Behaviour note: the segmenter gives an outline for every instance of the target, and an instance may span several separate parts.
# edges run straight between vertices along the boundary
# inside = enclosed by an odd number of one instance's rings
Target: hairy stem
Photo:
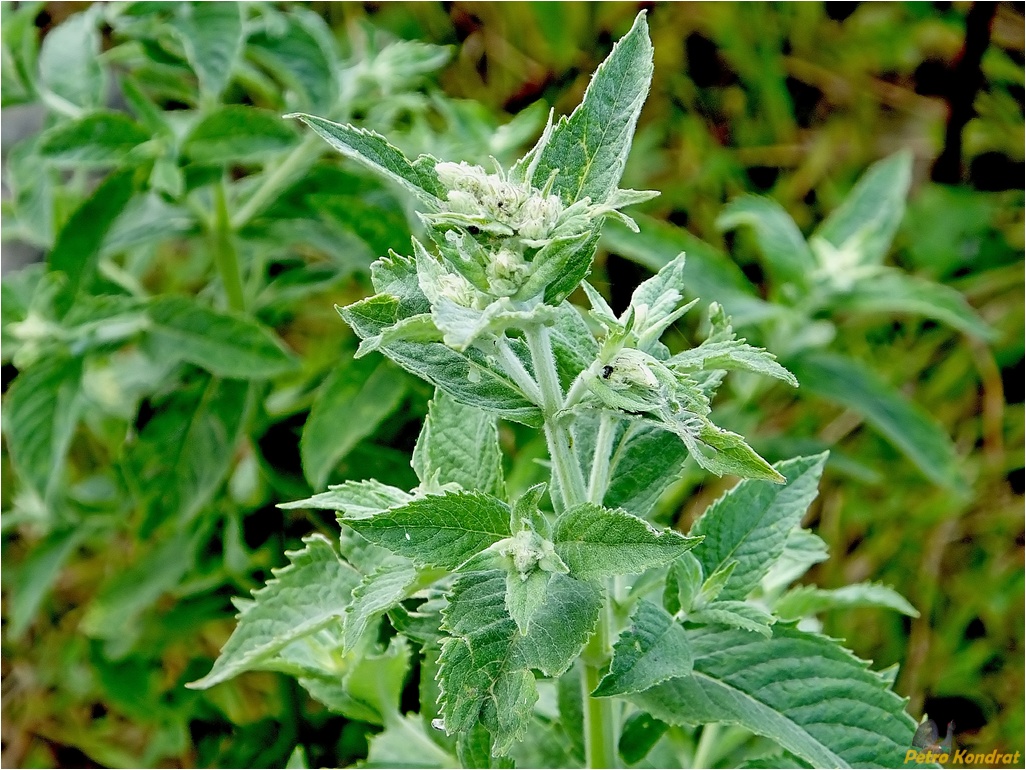
[[[541,392],[545,434],[555,476],[560,488],[564,508],[570,508],[589,499],[580,465],[570,445],[567,427],[564,420],[558,416],[563,404],[563,394],[557,373],[548,328],[536,325],[525,332],[537,381]],[[617,705],[613,699],[590,697],[601,678],[601,670],[611,655],[612,599],[607,590],[604,609],[600,615],[597,627],[583,655],[582,691],[586,766],[590,768],[613,768],[617,766],[619,730]],[[604,495],[606,480],[595,479],[592,488]],[[606,471],[600,471],[600,477],[608,475],[608,448],[605,459]]]
[[[609,483],[610,456],[612,451],[612,446],[616,431],[616,423],[610,413],[604,412],[600,420],[599,430],[596,441],[588,488],[588,501],[597,504],[601,504]]]
[[[241,312],[245,310],[245,300],[239,263],[227,204],[226,183],[222,178],[214,186],[214,201],[213,248],[216,265],[227,295],[229,306],[234,310]]]

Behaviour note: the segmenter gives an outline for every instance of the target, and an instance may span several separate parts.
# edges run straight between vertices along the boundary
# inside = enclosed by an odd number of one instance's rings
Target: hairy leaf
[[[693,662],[686,632],[663,608],[645,600],[640,600],[633,616],[630,628],[622,634],[614,647],[613,658],[609,671],[592,694],[595,698],[642,692],[668,679],[688,676],[692,670]]]
[[[349,517],[368,517],[393,507],[405,504],[413,499],[412,495],[400,489],[383,484],[372,479],[363,481],[348,481],[342,484],[331,486],[328,491],[300,501],[284,503],[277,506],[283,509],[301,509],[305,508],[333,510],[345,513]]]
[[[510,512],[507,505],[494,497],[476,492],[463,492],[428,496],[365,518],[344,517],[340,519],[372,543],[382,546],[421,565],[455,569],[482,550],[510,536]]]
[[[667,564],[699,543],[699,538],[686,537],[670,529],[658,530],[642,519],[621,510],[611,510],[586,502],[566,512],[556,523],[553,539],[556,552],[570,569],[570,574],[580,579],[594,579],[617,575],[639,574],[650,568]]]
[[[687,632],[694,656],[694,670],[691,676],[672,679],[630,699],[657,718],[675,724],[730,723],[767,737],[817,767],[890,766],[898,764],[911,743],[915,723],[904,711],[904,701],[890,689],[880,676],[832,640],[777,623],[770,639],[744,631],[704,628]]]
[[[720,595],[723,600],[744,600],[782,553],[790,531],[795,528],[818,493],[818,484],[827,454],[779,462],[775,467],[786,479],[786,484],[778,485],[758,480],[744,480],[709,507],[691,529],[691,535],[704,535],[706,539],[694,552],[701,562],[704,574],[710,576],[730,561],[736,560],[737,564]]]
[[[907,600],[891,587],[878,583],[858,583],[834,589],[823,589],[812,586],[800,586],[793,589],[778,599],[774,606],[774,612],[783,619],[797,619],[829,610],[866,607],[891,609],[911,617],[918,617],[919,613]]]
[[[259,668],[287,645],[340,620],[351,601],[353,589],[360,583],[359,573],[340,559],[325,536],[315,534],[304,539],[304,549],[285,553],[290,564],[274,571],[274,577],[262,588],[253,593],[254,603],[239,615],[239,624],[226,643],[212,669],[206,676],[187,685],[194,689],[205,689],[232,678],[245,671]]]
[[[653,69],[651,44],[643,12],[638,15],[631,29],[615,46],[608,58],[596,70],[581,103],[568,118],[561,119],[541,153],[532,181],[537,185],[543,184],[557,169],[553,190],[568,204],[589,196],[594,203],[602,203],[614,192],[623,172],[638,117],[648,92]]]
[[[437,388],[413,454],[412,465],[422,483],[456,483],[467,490],[481,492],[502,498],[505,494],[498,429],[495,417],[477,408],[461,404]]]

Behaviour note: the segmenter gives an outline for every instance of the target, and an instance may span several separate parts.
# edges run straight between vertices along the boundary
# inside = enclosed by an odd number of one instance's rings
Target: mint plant
[[[383,726],[370,743],[368,764],[448,767],[707,766],[755,761],[757,766],[868,766],[897,764],[910,744],[915,726],[892,687],[895,671],[876,672],[833,640],[815,633],[814,613],[832,606],[882,606],[915,615],[908,603],[885,586],[866,584],[830,591],[787,587],[826,554],[821,540],[800,524],[817,491],[826,455],[800,457],[771,466],[740,437],[712,420],[712,399],[728,371],[743,371],[799,384],[772,354],[739,338],[719,304],[708,306],[709,332],[700,344],[674,354],[660,338],[695,302],[682,304],[684,255],[677,256],[636,289],[626,310],[617,315],[587,278],[604,221],[613,218],[636,230],[623,208],[654,195],[618,187],[652,73],[652,49],[643,13],[596,72],[579,107],[568,117],[549,121],[535,147],[509,168],[407,156],[377,133],[308,114],[295,115],[343,155],[376,171],[414,196],[425,236],[412,238],[412,255],[390,252],[370,268],[375,295],[338,309],[362,341],[358,356],[383,355],[436,388],[411,461],[419,483],[410,490],[373,480],[349,481],[284,507],[335,510],[340,528],[339,547],[322,533],[311,535],[266,585],[238,603],[238,625],[209,673],[189,686],[206,689],[252,669],[287,672],[328,709]],[[709,473],[743,478],[684,534],[649,521],[653,506],[688,457]],[[505,478],[500,420],[543,432],[549,480],[532,484]],[[419,672],[419,713],[403,713],[401,695],[410,672]],[[582,312],[568,300],[580,286],[591,307]]]

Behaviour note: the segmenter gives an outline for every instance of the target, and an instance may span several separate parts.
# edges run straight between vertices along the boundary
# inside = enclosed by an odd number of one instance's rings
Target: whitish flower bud
[[[482,167],[469,164],[464,161],[459,163],[445,162],[436,163],[435,171],[442,185],[450,190],[460,190],[479,189],[483,179],[489,175]]]
[[[631,348],[624,348],[615,358],[603,373],[603,377],[609,386],[615,388],[627,388],[635,386],[653,390],[660,386],[660,381],[654,372],[654,368],[660,366],[659,362],[644,352]]]
[[[555,225],[563,211],[562,201],[555,195],[543,196],[535,193],[520,207],[515,225],[519,232],[520,237],[530,240],[540,240],[547,237]]]
[[[476,299],[476,292],[468,280],[461,275],[454,273],[450,273],[437,277],[439,294],[464,307],[473,307]]]
[[[497,296],[510,296],[518,290],[528,275],[529,267],[521,254],[507,247],[502,247],[492,254],[489,262],[486,266],[486,274],[491,289]]]

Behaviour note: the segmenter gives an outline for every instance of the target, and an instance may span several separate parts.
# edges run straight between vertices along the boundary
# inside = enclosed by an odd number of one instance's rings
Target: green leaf
[[[160,404],[156,414],[143,428],[136,443],[129,446],[128,457],[132,480],[148,511],[143,530],[151,529],[161,522],[172,518],[181,523],[191,520],[211,500],[230,470],[237,445],[244,432],[252,395],[245,381],[209,379],[177,391]]]
[[[411,712],[391,721],[382,732],[368,736],[369,745],[366,766],[372,768],[413,768],[444,768],[456,766],[456,760],[427,735],[419,715]]]
[[[771,636],[772,632],[770,626],[776,621],[773,617],[752,604],[742,601],[714,601],[697,610],[687,613],[687,622],[702,624],[715,624],[754,632],[766,637]]]
[[[180,38],[190,65],[198,78],[201,92],[208,103],[215,103],[231,80],[236,64],[241,53],[245,37],[242,15],[242,6],[236,3],[181,2],[175,5],[176,16],[170,24]]]
[[[329,112],[340,97],[339,74],[336,46],[331,30],[320,15],[301,7],[291,7],[279,24],[269,25],[267,29],[252,35],[247,42],[246,54],[254,58],[273,75],[298,95],[301,105],[314,111]]]
[[[876,163],[863,175],[842,204],[823,221],[810,240],[825,242],[831,250],[817,255],[825,266],[836,264],[845,266],[881,264],[886,256],[905,211],[906,200],[911,180],[913,156],[910,151],[902,151]]]
[[[353,360],[347,357],[330,374],[319,390],[303,429],[300,445],[300,450],[304,474],[313,488],[321,488],[339,462],[362,440],[373,434],[382,421],[395,411],[402,402],[407,390],[407,379],[387,361],[368,359]]]
[[[786,363],[800,380],[804,390],[856,412],[911,460],[925,476],[938,485],[955,489],[963,488],[964,482],[955,448],[942,427],[921,407],[906,400],[902,394],[885,382],[874,372],[855,360],[826,352],[807,353]]]
[[[80,119],[59,124],[42,135],[39,150],[40,156],[61,165],[85,167],[100,167],[117,166],[125,160],[133,149],[150,138],[149,132],[124,113],[103,110],[92,112]]]
[[[441,485],[454,482],[469,491],[478,491],[501,498],[505,496],[501,452],[496,418],[483,410],[457,402],[437,388],[430,404],[427,417],[413,453],[412,465],[423,485],[429,482]]]
[[[781,483],[782,477],[737,434],[720,428],[706,420],[702,420],[697,434],[692,434],[688,426],[676,433],[688,448],[691,457],[704,469],[720,476],[729,474],[748,479],[768,480],[777,483]]]
[[[192,298],[164,295],[151,300],[147,312],[152,322],[151,335],[166,353],[204,368],[216,375],[224,377],[261,379],[273,377],[295,368],[295,360],[270,330],[248,317],[234,312],[218,311],[205,307]]]
[[[507,754],[513,743],[524,736],[537,698],[532,667],[550,676],[557,676],[566,671],[580,653],[596,624],[601,606],[601,595],[589,584],[558,573],[550,579],[547,600],[534,614],[527,635],[522,635],[506,609],[506,572],[498,570],[462,574],[454,584],[443,617],[443,628],[452,636],[443,643],[440,661],[439,680],[442,686],[442,711],[446,733],[450,735],[470,731],[480,720],[493,736],[493,755]]]
[[[433,162],[420,160],[413,163],[398,149],[388,143],[384,137],[372,131],[338,123],[311,115],[296,113],[285,117],[300,119],[329,143],[332,147],[345,156],[358,161],[380,174],[403,186],[427,203],[437,199],[441,192],[440,184],[436,175]]]
[[[547,588],[553,573],[538,569],[534,569],[524,574],[514,569],[506,573],[506,607],[509,614],[515,621],[521,635],[527,635],[532,618],[543,604],[547,595]]]
[[[799,586],[788,592],[778,599],[774,606],[774,613],[783,619],[797,619],[834,609],[867,608],[878,608],[894,610],[910,617],[919,617],[919,612],[902,596],[892,588],[879,583],[858,583],[834,589],[823,589],[812,586]]]
[[[603,502],[607,508],[621,508],[641,517],[647,517],[661,496],[680,476],[683,463],[687,456],[687,449],[676,435],[658,427],[640,422],[630,422],[615,443],[609,470],[610,481]]]
[[[811,531],[800,528],[796,528],[788,534],[782,555],[762,580],[763,592],[771,595],[785,587],[806,573],[810,567],[829,558],[829,552],[825,542]]]
[[[300,677],[299,682],[312,696],[332,710],[354,720],[383,726],[399,713],[400,697],[409,670],[411,653],[408,641],[399,635],[391,639],[387,648],[381,652],[365,652],[358,656],[351,656],[342,676],[334,669],[321,675]],[[297,647],[306,643],[300,642],[287,648],[282,655],[283,660]]]
[[[645,600],[640,600],[633,616],[630,628],[622,634],[614,647],[610,669],[593,693],[594,698],[642,692],[668,679],[690,675],[693,665],[692,655],[685,630],[662,608]]]
[[[654,746],[670,727],[646,712],[635,712],[628,717],[623,725],[618,745],[618,749],[621,756],[628,765],[635,765],[645,758]]]
[[[428,381],[445,391],[457,401],[491,411],[503,418],[535,426],[541,424],[541,414],[537,407],[522,394],[505,373],[500,371],[491,364],[482,352],[472,348],[462,352],[455,351],[438,342],[412,342],[397,340],[381,346],[381,352],[408,371]],[[400,321],[403,305],[411,301],[387,294],[379,294],[338,310],[363,340],[380,334],[383,329]]]
[[[223,165],[260,162],[275,158],[295,144],[297,139],[295,131],[276,114],[272,112],[242,105],[227,105],[205,115],[184,140],[181,151],[193,161]]]
[[[66,311],[72,301],[95,271],[103,243],[109,229],[131,199],[133,191],[132,171],[122,171],[111,175],[74,211],[58,235],[48,258],[49,271],[61,271],[69,278],[62,292],[61,307]]]
[[[706,539],[694,552],[701,562],[704,574],[710,576],[730,561],[737,560],[737,565],[720,595],[723,600],[744,600],[782,553],[789,534],[798,524],[818,492],[818,483],[827,457],[826,453],[811,457],[799,458],[779,463],[775,467],[786,479],[786,484],[778,485],[758,480],[743,480],[708,508],[691,529],[691,535],[704,535]]]
[[[351,604],[347,607],[344,619],[343,644],[345,649],[355,649],[370,623],[394,607],[407,596],[408,590],[417,579],[417,571],[409,561],[395,557],[391,557],[373,572],[363,577],[362,581],[353,591]]]
[[[19,639],[31,624],[43,600],[60,573],[65,562],[82,541],[83,532],[78,528],[51,533],[43,542],[35,544],[23,562],[19,564],[11,582],[11,596],[8,623],[5,630],[8,639]]]
[[[410,494],[400,489],[383,484],[374,480],[348,481],[342,484],[331,486],[328,491],[303,500],[279,504],[280,508],[287,510],[308,508],[340,511],[351,517],[367,517],[396,506],[402,505],[414,499]]]
[[[589,196],[593,203],[603,203],[616,189],[623,172],[638,117],[648,92],[653,70],[653,53],[644,11],[637,16],[631,29],[614,47],[610,55],[595,72],[582,102],[569,117],[560,120],[546,146],[542,149],[531,181],[540,186],[556,171],[553,189],[568,204]]]
[[[953,288],[892,269],[883,269],[882,271],[859,279],[846,291],[834,295],[830,301],[836,310],[861,313],[911,314],[933,319],[946,324],[965,333],[983,340],[993,340],[996,332],[982,320],[959,292]]]
[[[720,230],[732,230],[744,225],[752,226],[759,247],[766,261],[768,272],[779,282],[806,286],[817,265],[815,258],[805,239],[792,218],[779,203],[769,198],[745,194],[727,204],[717,218],[716,225]]]
[[[510,510],[506,504],[491,496],[475,492],[462,492],[428,496],[365,518],[340,517],[341,522],[350,526],[371,542],[384,547],[421,565],[456,569],[479,552],[510,535]]]
[[[171,537],[163,538],[142,549],[130,565],[110,574],[85,612],[80,627],[81,632],[92,638],[107,640],[110,653],[115,657],[128,653],[140,632],[140,616],[157,602],[160,597],[174,589],[195,563],[196,537],[185,530]]]
[[[770,639],[744,631],[703,628],[687,632],[694,656],[694,670],[691,676],[669,680],[643,693],[631,696],[631,700],[654,716],[672,724],[730,723],[767,737],[817,767],[894,766],[912,743],[915,722],[904,711],[904,700],[890,690],[878,674],[832,640],[777,623]]]
[[[303,550],[286,552],[289,565],[273,571],[274,577],[262,588],[253,592],[253,604],[238,615],[239,622],[208,675],[186,685],[193,689],[206,689],[246,671],[259,668],[290,643],[312,634],[340,620],[350,603],[352,592],[360,580],[359,573],[339,558],[329,540],[321,535],[315,534],[304,538]]]
[[[39,86],[61,102],[76,108],[87,109],[101,106],[105,98],[106,77],[101,64],[101,41],[97,23],[97,9],[91,8],[71,16],[48,33],[43,40],[38,59],[39,75]]]
[[[698,346],[675,355],[667,362],[671,367],[685,371],[696,370],[708,370],[746,371],[772,377],[785,382],[794,387],[798,387],[799,383],[792,373],[776,362],[775,356],[764,349],[746,344],[744,339],[716,342],[705,342]]]
[[[612,510],[590,503],[585,503],[565,512],[556,523],[553,541],[556,552],[570,569],[570,574],[579,579],[596,579],[616,575],[640,574],[647,569],[667,564],[702,541],[697,538],[687,537],[669,529],[658,530],[644,520],[621,510]]]
[[[81,412],[80,383],[82,371],[82,360],[50,354],[18,374],[6,395],[3,406],[3,428],[13,465],[23,483],[43,500],[49,499],[62,479],[65,458]]]

